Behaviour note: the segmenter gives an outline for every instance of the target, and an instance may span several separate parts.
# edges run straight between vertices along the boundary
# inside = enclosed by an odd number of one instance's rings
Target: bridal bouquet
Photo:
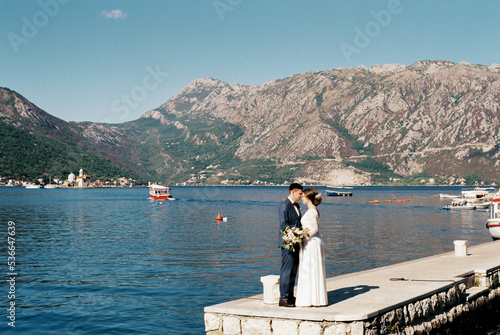
[[[307,237],[308,233],[308,229],[302,229],[294,227],[290,228],[291,227],[286,227],[284,231],[282,231],[282,237],[284,245],[284,248],[293,252],[295,252],[295,247],[298,243],[302,242],[303,239]]]

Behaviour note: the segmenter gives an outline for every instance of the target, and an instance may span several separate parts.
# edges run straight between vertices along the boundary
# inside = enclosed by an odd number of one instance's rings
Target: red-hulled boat
[[[486,227],[487,227],[491,236],[494,240],[496,240],[500,239],[500,197],[496,198],[493,198],[490,207],[490,217],[487,221]]]
[[[172,198],[171,192],[171,188],[169,187],[157,184],[153,184],[149,185],[149,193],[152,199],[159,200],[165,200],[171,198]]]

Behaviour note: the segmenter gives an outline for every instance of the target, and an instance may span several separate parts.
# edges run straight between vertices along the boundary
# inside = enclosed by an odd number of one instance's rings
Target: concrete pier
[[[500,240],[472,247],[460,241],[460,250],[394,265],[326,279],[329,303],[327,307],[298,307],[292,308],[280,307],[276,304],[264,303],[262,294],[238,300],[205,307],[205,332],[210,335],[226,334],[273,334],[302,335],[306,334],[329,335],[337,334],[342,335],[386,334],[390,333],[411,334],[450,333],[450,329],[484,314],[484,310],[491,311],[500,305],[499,273],[500,269]]]

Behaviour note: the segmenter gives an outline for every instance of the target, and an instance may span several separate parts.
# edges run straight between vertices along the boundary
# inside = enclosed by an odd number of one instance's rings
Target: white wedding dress
[[[309,236],[303,242],[300,249],[299,260],[298,281],[296,295],[296,306],[326,306],[328,302],[326,285],[325,258],[323,244],[318,232],[319,228],[318,223],[319,215],[317,210],[309,209],[301,219],[302,229],[309,228]]]

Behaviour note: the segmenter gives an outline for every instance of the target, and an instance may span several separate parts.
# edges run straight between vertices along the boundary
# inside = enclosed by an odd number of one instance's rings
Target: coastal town
[[[104,181],[95,178],[91,175],[85,173],[81,167],[77,176],[72,171],[65,179],[49,177],[48,184],[45,178],[38,178],[36,182],[11,179],[0,176],[0,186],[5,186],[9,187],[20,186],[28,188],[114,188],[145,187],[148,183],[139,181],[129,177],[119,177]],[[217,186],[274,186],[287,185],[291,182],[288,179],[281,183],[264,180],[242,178],[239,174],[237,170],[231,174],[233,178],[227,178],[227,174],[219,171],[208,173],[215,167],[210,165],[206,169],[201,171],[197,174],[190,174],[189,178],[182,182],[175,182],[170,184],[173,186],[201,186],[206,185]],[[294,181],[302,184],[317,185],[327,185],[331,184],[339,185],[362,186],[384,186],[380,183],[373,183],[369,179],[361,181],[353,178],[352,174],[337,170],[335,173],[335,178],[331,180],[314,180],[307,178],[300,178]],[[464,186],[468,185],[479,186],[497,186],[497,183],[488,183],[480,179],[468,184],[466,178],[460,176],[452,175],[450,176],[443,176],[436,180],[436,178],[422,178],[411,184],[426,186]],[[389,178],[386,185],[407,185],[404,181],[399,178]]]
[[[81,168],[78,175],[76,175],[72,172],[68,175],[67,179],[49,178],[49,184],[45,183],[43,178],[39,178],[36,183],[28,181],[22,181],[0,177],[0,186],[23,186],[27,188],[101,188],[124,187],[133,187],[137,186],[135,182],[132,178],[120,177],[112,181],[107,181],[95,180],[91,175],[85,174],[83,168]]]

